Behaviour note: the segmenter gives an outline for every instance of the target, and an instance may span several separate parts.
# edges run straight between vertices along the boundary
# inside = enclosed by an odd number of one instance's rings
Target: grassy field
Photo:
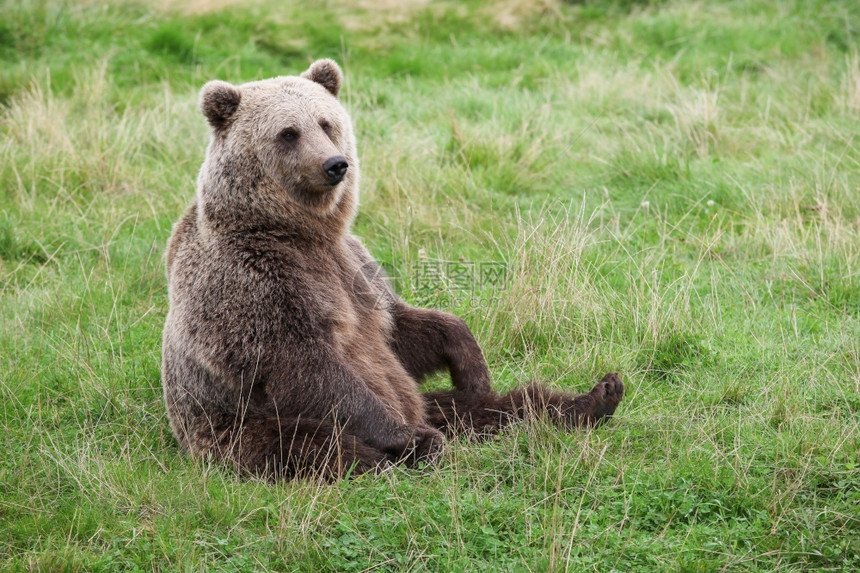
[[[238,2],[124,3],[0,0],[0,433],[0,570],[65,571],[548,571],[847,571],[860,569],[860,6],[855,0],[608,1],[584,0]],[[420,470],[398,469],[337,484],[251,482],[181,454],[167,426],[159,379],[161,330],[167,307],[163,252],[172,224],[191,200],[208,136],[196,99],[201,84],[213,77],[238,82],[303,71],[318,56],[338,59],[347,75],[343,98],[355,121],[363,170],[362,207],[354,229],[389,271],[406,300],[450,309],[465,318],[483,346],[499,389],[536,379],[572,391],[584,391],[607,370],[620,370],[630,389],[614,421],[594,431],[566,433],[541,425],[519,427],[487,443],[450,442],[438,465]]]

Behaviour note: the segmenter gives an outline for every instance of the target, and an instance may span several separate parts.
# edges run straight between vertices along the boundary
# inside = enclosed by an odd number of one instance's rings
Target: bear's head
[[[349,116],[337,98],[342,82],[342,71],[333,60],[323,59],[315,62],[301,76],[284,76],[237,86],[218,80],[208,82],[201,90],[200,107],[212,130],[211,142],[200,174],[198,196],[202,214],[212,225],[230,228],[285,228],[323,219],[334,219],[330,224],[342,223],[348,226],[357,204],[358,164],[355,141]]]

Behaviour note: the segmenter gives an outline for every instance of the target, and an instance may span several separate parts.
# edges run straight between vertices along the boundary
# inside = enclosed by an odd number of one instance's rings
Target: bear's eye
[[[293,128],[286,128],[280,132],[279,137],[283,140],[291,143],[296,141],[299,137],[298,131]]]
[[[325,120],[321,120],[319,123],[320,126],[326,134],[330,136],[332,131],[331,126],[329,122]]]

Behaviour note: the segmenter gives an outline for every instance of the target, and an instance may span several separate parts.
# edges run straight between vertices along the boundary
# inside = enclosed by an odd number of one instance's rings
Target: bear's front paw
[[[431,463],[438,457],[444,443],[445,443],[445,436],[438,430],[429,426],[417,426],[412,431],[412,436],[409,441],[409,445],[403,453],[403,459],[408,466],[413,466],[420,462]]]
[[[417,428],[412,438],[412,450],[408,455],[407,462],[410,466],[421,462],[432,463],[438,456],[444,443],[445,439],[444,435],[438,430],[429,426],[422,426]]]
[[[403,434],[405,439],[394,446],[384,449],[397,459],[403,461],[411,467],[419,462],[431,463],[437,457],[444,442],[444,435],[436,429],[426,425],[404,428]]]

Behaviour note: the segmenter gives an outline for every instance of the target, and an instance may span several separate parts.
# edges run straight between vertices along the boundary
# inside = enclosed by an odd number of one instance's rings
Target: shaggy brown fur
[[[331,60],[319,60],[299,77],[283,77],[237,86],[218,81],[207,83],[201,93],[201,108],[212,129],[212,139],[199,175],[197,198],[175,227],[167,253],[170,306],[163,337],[163,383],[170,424],[182,447],[194,455],[210,455],[233,463],[241,472],[272,477],[319,476],[330,479],[375,469],[390,463],[433,459],[444,441],[443,434],[495,432],[512,421],[543,413],[567,426],[591,425],[612,414],[623,396],[623,385],[616,375],[610,374],[583,396],[562,395],[534,385],[501,397],[491,390],[489,371],[479,346],[463,321],[446,312],[413,308],[397,297],[362,244],[348,232],[357,205],[358,163],[350,118],[336,98],[343,80],[340,68]],[[420,394],[421,378],[440,369],[449,370],[454,388],[450,391]]]

